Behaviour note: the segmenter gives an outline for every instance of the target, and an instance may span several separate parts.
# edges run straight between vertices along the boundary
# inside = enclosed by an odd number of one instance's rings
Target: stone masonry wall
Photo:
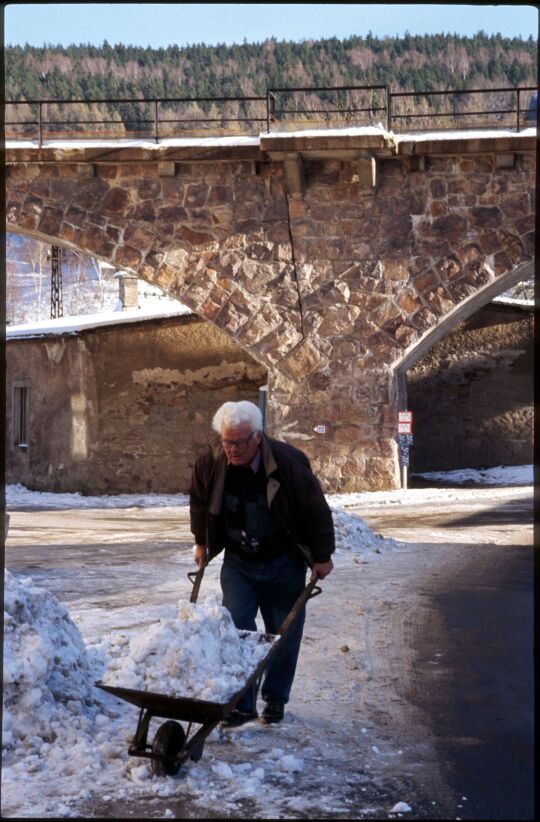
[[[270,432],[306,450],[327,491],[342,491],[398,487],[399,479],[395,442],[396,398],[394,375],[396,366],[424,337],[485,287],[505,278],[533,258],[535,156],[517,153],[512,167],[499,168],[494,154],[426,157],[423,171],[407,157],[378,157],[376,188],[366,187],[360,160],[303,160],[303,192],[289,194],[283,163],[272,161],[261,151],[260,161],[181,162],[160,170],[158,163],[111,163],[93,166],[93,176],[81,177],[80,165],[8,167],[7,221],[11,228],[73,245],[160,285],[243,346],[269,373],[268,419]]]
[[[299,440],[322,422],[327,432],[317,440],[317,455],[329,486],[337,490],[359,488],[357,477],[363,477],[362,487],[383,488],[397,487],[395,449],[396,417],[390,369],[430,329],[479,289],[533,254],[534,205],[530,190],[534,165],[521,157],[517,168],[503,177],[495,170],[495,157],[458,158],[428,158],[426,171],[411,172],[404,161],[390,160],[380,163],[378,192],[369,196],[357,185],[355,163],[325,162],[306,164],[306,193],[290,202],[291,222],[303,309],[303,320],[307,341],[286,357],[277,374],[271,375],[270,397],[279,429],[289,436],[300,429]],[[290,373],[302,385],[302,389],[292,385]],[[311,396],[308,409],[304,402],[304,396]]]
[[[532,312],[510,306],[493,303],[482,309],[439,342],[407,374],[408,406],[414,414],[414,443],[410,453],[410,472],[416,472],[533,464],[534,402],[533,363],[534,335],[534,317]]]
[[[89,493],[186,492],[193,463],[201,448],[215,438],[210,425],[213,415],[222,402],[247,398],[258,403],[258,388],[266,383],[267,372],[224,333],[197,317],[181,318],[104,327],[65,337],[11,340],[7,344],[7,391],[11,398],[13,381],[24,379],[30,384],[30,446],[24,450],[13,446],[11,408],[8,408],[6,482],[20,482],[33,490],[78,491]]]

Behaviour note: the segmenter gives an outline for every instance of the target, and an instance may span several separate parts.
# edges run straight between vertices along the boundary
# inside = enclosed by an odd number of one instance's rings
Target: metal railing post
[[[42,110],[42,103],[41,100],[38,104],[38,143],[40,148],[42,147],[43,137],[43,133]]]
[[[517,114],[516,131],[519,132],[520,130],[520,90],[518,87],[517,92]]]
[[[275,120],[275,97],[271,90],[267,90],[267,132],[270,133],[270,122]]]
[[[158,119],[158,100],[154,98],[154,116],[155,138],[155,142],[157,143],[159,142]]]
[[[387,84],[386,91],[386,95],[387,117],[387,131],[391,131],[392,125],[391,101],[392,97],[390,88]]]

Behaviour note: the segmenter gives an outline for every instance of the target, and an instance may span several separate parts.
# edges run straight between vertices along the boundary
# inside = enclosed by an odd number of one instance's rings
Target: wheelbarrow
[[[217,726],[235,707],[246,691],[255,683],[259,684],[263,673],[279,646],[280,642],[308,600],[322,592],[315,578],[307,584],[281,626],[277,635],[261,634],[259,641],[268,644],[268,651],[258,664],[243,686],[226,703],[220,703],[105,685],[99,680],[95,683],[97,687],[140,708],[136,731],[128,749],[129,756],[150,758],[152,771],[156,776],[176,775],[182,764],[189,759],[197,761],[201,758],[206,739]],[[194,572],[187,573],[193,586],[190,602],[196,602],[205,566]],[[152,745],[148,743],[149,724],[153,717],[164,718],[168,720],[160,725],[153,738]],[[242,639],[249,635],[249,631],[238,631]],[[181,722],[188,724],[185,729]]]

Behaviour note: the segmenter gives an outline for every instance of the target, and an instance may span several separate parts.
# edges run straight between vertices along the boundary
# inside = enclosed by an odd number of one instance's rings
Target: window
[[[28,406],[29,388],[27,384],[14,384],[14,391],[13,416],[15,445],[24,448],[28,447]]]

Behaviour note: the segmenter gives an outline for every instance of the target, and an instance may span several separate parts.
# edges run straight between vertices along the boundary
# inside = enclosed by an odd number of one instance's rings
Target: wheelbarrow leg
[[[199,729],[193,736],[186,746],[186,752],[193,761],[199,761],[202,755],[205,741],[209,735],[217,726],[220,720],[216,720],[202,725]]]
[[[128,752],[131,755],[139,755],[147,750],[148,746],[147,743],[149,724],[153,714],[142,706],[140,710],[137,728],[133,739],[129,747]]]

